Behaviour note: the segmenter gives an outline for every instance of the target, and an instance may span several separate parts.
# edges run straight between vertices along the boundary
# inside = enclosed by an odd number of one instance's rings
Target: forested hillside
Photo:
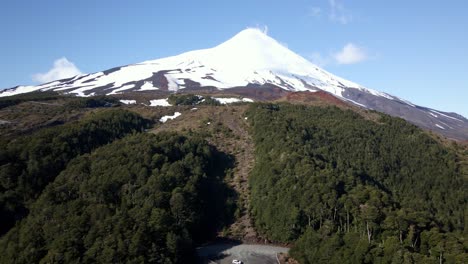
[[[225,206],[228,192],[222,181],[226,160],[203,140],[170,134],[137,134],[116,142],[73,160],[47,188],[33,205],[29,216],[0,240],[0,262],[5,263],[187,263],[193,263],[195,257],[193,245],[211,236],[218,226],[224,223],[230,210]]]
[[[250,177],[251,195],[251,210],[257,229],[274,241],[291,242],[295,244],[290,254],[302,263],[440,263],[468,263],[465,227],[467,175],[463,175],[457,155],[451,150],[443,146],[421,130],[402,120],[383,115],[377,122],[367,120],[353,112],[331,107],[326,108],[298,106],[283,104],[254,104],[248,113],[256,149],[256,164]]]
[[[251,242],[268,240],[292,245],[290,255],[302,263],[468,263],[466,223],[468,178],[468,149],[439,139],[403,120],[364,110],[353,111],[330,107],[327,101],[314,106],[265,103],[222,105],[212,98],[189,94],[168,96],[172,107],[149,107],[142,104],[124,105],[112,97],[75,98],[50,94],[32,94],[4,99],[0,114],[4,122],[0,132],[0,263],[195,263],[195,247],[217,236]],[[164,123],[157,122],[163,115],[172,115],[177,110],[182,116]]]
[[[96,114],[92,114],[80,121],[40,130],[30,135],[18,137],[7,142],[0,139],[1,146],[0,153],[0,217],[2,221],[0,232],[2,234],[12,227],[16,221],[27,215],[29,205],[42,191],[65,167],[70,160],[79,155],[90,152],[98,147],[123,137],[130,133],[143,131],[149,125],[149,121],[133,113],[122,110],[108,110]]]

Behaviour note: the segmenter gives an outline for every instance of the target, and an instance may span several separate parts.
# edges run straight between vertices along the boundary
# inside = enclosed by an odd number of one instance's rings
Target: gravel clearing
[[[224,243],[222,244],[215,244],[198,248],[197,252],[201,259],[201,263],[208,263],[231,264],[234,259],[240,260],[244,263],[253,264],[267,264],[271,263],[274,264],[278,263],[276,256],[279,253],[288,253],[289,248],[265,245],[247,244],[234,244]]]

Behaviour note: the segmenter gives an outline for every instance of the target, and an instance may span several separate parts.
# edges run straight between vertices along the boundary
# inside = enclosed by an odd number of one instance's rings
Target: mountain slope
[[[380,114],[380,119],[368,120],[355,113],[337,108],[314,107],[286,104],[254,104],[247,112],[255,148],[255,163],[249,178],[251,197],[251,212],[257,232],[275,241],[292,242],[291,256],[302,263],[467,263],[468,257],[465,241],[465,208],[466,164],[461,163],[467,156],[457,154],[457,149],[444,146],[421,130],[399,119]]]
[[[325,91],[344,101],[363,107],[403,118],[424,128],[439,132],[450,138],[468,140],[468,120],[462,116],[417,106],[397,97],[367,88],[334,75],[322,69],[298,55],[257,29],[246,29],[227,41],[213,48],[192,51],[175,56],[119,67],[96,73],[81,75],[36,86],[20,86],[3,91],[0,96],[5,96],[39,90],[45,91],[52,90],[84,96],[107,94],[108,95],[139,91],[161,91],[174,92],[182,90],[198,90],[203,88],[222,89],[245,87],[251,88],[256,87],[273,86],[288,91]]]

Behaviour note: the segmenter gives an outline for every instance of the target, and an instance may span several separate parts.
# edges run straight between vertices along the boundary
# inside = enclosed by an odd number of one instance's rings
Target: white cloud
[[[330,56],[323,56],[321,53],[317,52],[313,52],[308,56],[311,62],[315,64],[320,67],[324,67],[330,64],[331,60]]]
[[[333,57],[338,64],[355,64],[364,61],[368,59],[368,55],[364,49],[352,43],[349,43],[344,46],[342,50],[334,54],[333,53]]]
[[[310,7],[309,14],[312,18],[313,17],[317,18],[321,16],[322,12],[322,9],[319,7],[312,7],[311,9]]]
[[[339,51],[335,53],[329,52],[326,56],[318,52],[314,52],[307,55],[310,61],[320,67],[324,67],[330,65],[342,64],[340,65],[348,64],[356,64],[364,61],[370,59],[370,57],[364,48],[358,46],[352,43],[348,43]]]
[[[262,25],[257,23],[255,26],[250,26],[245,29],[253,29],[258,30],[265,34],[266,35],[268,35],[268,31],[269,29],[267,25]]]
[[[342,0],[328,0],[328,6],[322,8],[317,6],[310,7],[307,12],[308,12],[308,16],[318,19],[320,19],[324,16],[325,18],[328,14],[328,19],[333,22],[343,24],[347,24],[353,21],[353,17],[351,13],[344,5]]]
[[[337,22],[343,24],[347,24],[352,21],[352,16],[349,11],[345,8],[343,3],[342,3],[338,0],[329,0],[330,9],[329,18],[332,21]]]
[[[72,77],[83,73],[71,62],[67,58],[63,57],[54,61],[53,67],[49,71],[45,73],[38,73],[33,75],[32,78],[34,82],[43,83],[51,82],[52,81]]]

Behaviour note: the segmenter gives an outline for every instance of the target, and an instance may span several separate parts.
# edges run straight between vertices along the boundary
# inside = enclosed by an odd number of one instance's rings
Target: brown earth
[[[62,106],[65,104],[65,100],[58,100],[54,101],[42,102],[29,101],[0,109],[0,120],[5,121],[0,123],[0,135],[3,139],[7,139],[11,136],[16,136],[22,134],[26,134],[31,133],[39,129],[63,124],[72,121],[80,119],[90,109],[66,109]]]
[[[330,94],[322,91],[318,91],[316,92],[290,92],[285,96],[278,100],[280,101],[284,101],[292,103],[313,104],[332,105],[344,107],[348,107],[350,105]]]
[[[239,105],[231,106],[208,106],[186,107],[171,107],[170,115],[177,111],[183,114],[174,120],[170,120],[163,124],[159,124],[151,132],[155,133],[163,131],[179,131],[183,132],[192,131],[197,132],[205,136],[207,141],[221,151],[233,156],[235,160],[234,167],[231,174],[226,177],[226,183],[235,190],[238,196],[238,210],[236,219],[234,223],[226,229],[219,233],[219,237],[237,240],[244,242],[252,243],[263,241],[259,236],[253,227],[252,220],[249,214],[250,191],[248,185],[248,177],[254,165],[254,146],[248,130],[248,123],[244,115],[248,105]]]
[[[279,254],[278,254],[277,258],[280,264],[299,264],[299,262],[288,256],[290,255],[282,253],[281,253]]]

